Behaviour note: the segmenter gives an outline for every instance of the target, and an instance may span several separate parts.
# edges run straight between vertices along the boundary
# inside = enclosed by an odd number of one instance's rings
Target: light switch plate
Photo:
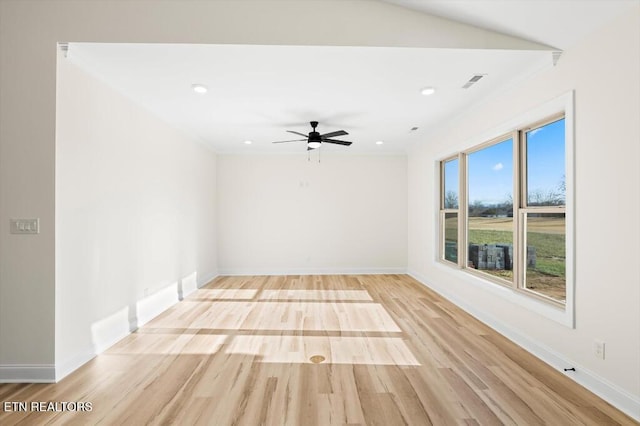
[[[34,219],[10,219],[10,234],[39,234],[39,219],[38,218]]]

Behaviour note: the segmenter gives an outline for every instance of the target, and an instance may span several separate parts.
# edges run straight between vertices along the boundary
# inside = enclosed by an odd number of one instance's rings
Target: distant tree
[[[487,207],[482,201],[478,200],[473,200],[475,201],[470,202],[468,209],[468,215],[471,217],[475,217],[482,216],[483,209],[484,211]]]
[[[533,206],[550,205],[564,205],[565,201],[565,197],[564,193],[556,189],[551,189],[546,191],[538,189],[538,190],[529,191],[528,198],[528,204]]]
[[[500,215],[513,216],[513,199],[512,194],[508,193],[505,197],[505,201],[504,201],[496,206],[497,210],[497,214]]]
[[[444,204],[445,208],[449,208],[454,209],[458,208],[458,196],[456,192],[452,191],[447,191],[445,195]]]
[[[510,193],[505,196],[506,201],[504,202],[512,207],[513,205],[513,197],[511,193]]]
[[[488,207],[490,208],[485,208],[483,211],[482,209],[481,216],[489,217],[487,216],[496,216],[497,214],[497,209],[494,207]]]
[[[557,190],[563,197],[564,198],[566,194],[566,175],[563,175],[560,182],[559,182]]]

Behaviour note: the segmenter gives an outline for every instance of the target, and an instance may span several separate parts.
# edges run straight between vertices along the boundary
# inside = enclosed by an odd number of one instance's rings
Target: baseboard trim
[[[180,301],[183,296],[183,287],[179,284],[172,284],[159,290],[145,298],[136,302],[136,314],[133,319],[134,323],[129,325],[129,333],[136,330],[150,321]],[[192,289],[186,293],[190,293],[194,290]],[[193,288],[196,287],[194,282]]]
[[[212,273],[207,275],[206,274],[206,278],[198,278],[198,280],[197,285],[198,289],[203,287],[211,282],[221,275],[216,271]]]
[[[0,383],[54,383],[61,380],[101,353],[127,336],[198,289],[212,281],[219,276],[217,271],[203,278],[196,277],[193,285],[188,285],[188,276],[178,284],[174,284],[163,289],[138,302],[135,317],[130,317],[129,311],[120,311],[113,314],[111,320],[106,322],[100,333],[94,336],[95,340],[93,347],[87,348],[66,360],[55,365],[0,365]]]
[[[448,292],[446,288],[433,284],[421,274],[410,271],[407,274],[422,284],[440,295],[523,348],[541,360],[600,397],[634,419],[640,421],[640,399],[603,378],[570,360],[566,359],[563,355],[536,341],[498,320],[490,314],[471,305]],[[568,366],[574,366],[577,371],[567,373],[562,369]]]
[[[406,274],[407,270],[403,267],[388,267],[382,268],[375,267],[371,268],[284,268],[280,269],[264,268],[236,268],[220,269],[219,276],[260,276],[271,275],[275,276],[294,275],[373,275],[396,274]]]
[[[163,288],[135,303],[135,310],[131,308],[123,309],[100,321],[99,333],[93,328],[93,347],[85,350],[59,364],[55,369],[55,381],[59,381],[95,357],[123,339],[189,295],[196,291],[201,285],[199,280],[194,280],[192,286],[186,279]],[[216,277],[217,273],[211,278],[205,281],[206,284]]]
[[[0,366],[0,383],[56,383],[55,370],[55,366],[50,364],[4,364]]]
[[[81,366],[88,362],[96,356],[96,353],[93,348],[88,348],[75,356],[67,360],[56,365],[55,372],[56,372],[55,381],[58,382],[74,371]]]

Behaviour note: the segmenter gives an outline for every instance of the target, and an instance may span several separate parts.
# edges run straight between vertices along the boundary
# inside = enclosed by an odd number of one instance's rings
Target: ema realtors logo
[[[52,401],[19,401],[4,401],[2,407],[4,412],[91,412],[93,408],[92,402],[74,401],[68,402],[64,401],[60,402]]]

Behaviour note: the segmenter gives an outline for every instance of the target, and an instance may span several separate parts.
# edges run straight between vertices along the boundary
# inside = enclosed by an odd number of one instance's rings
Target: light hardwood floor
[[[56,384],[0,384],[0,401],[91,401],[94,409],[88,413],[3,413],[0,406],[0,424],[109,424],[314,425],[519,425],[574,425],[637,424],[633,420],[407,276],[403,275],[357,275],[349,276],[299,276],[219,277]],[[310,361],[313,356],[325,357],[318,365]]]

